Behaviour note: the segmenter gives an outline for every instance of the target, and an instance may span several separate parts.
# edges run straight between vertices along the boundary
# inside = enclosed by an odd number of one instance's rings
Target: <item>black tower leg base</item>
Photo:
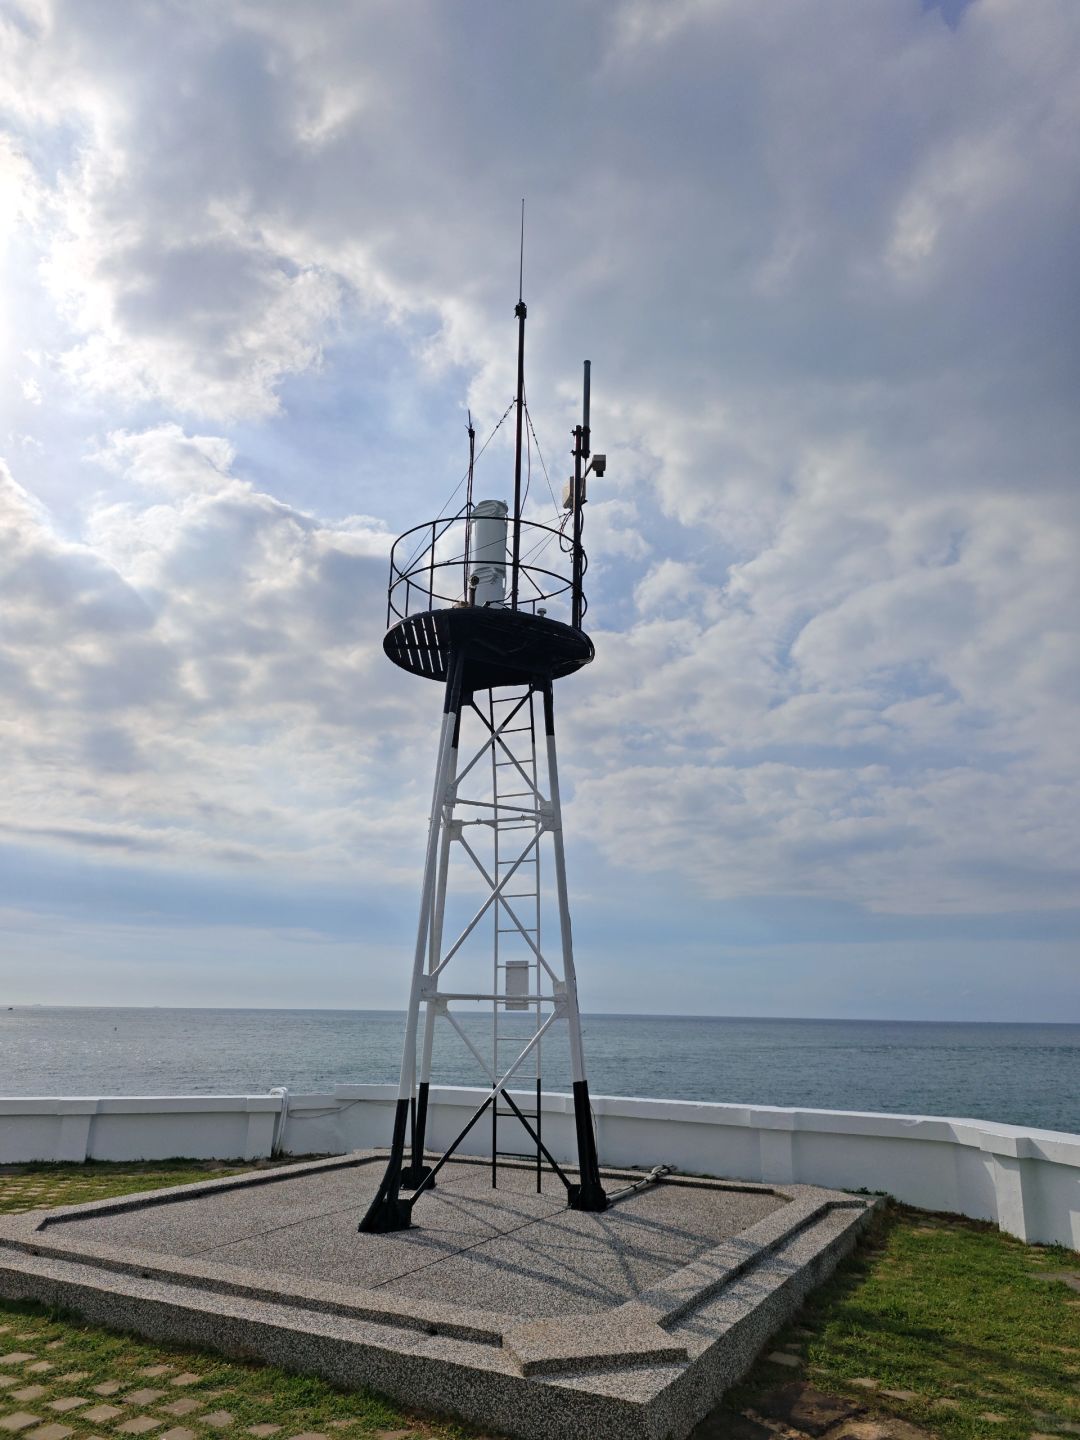
[[[600,1213],[608,1208],[608,1197],[599,1182],[588,1184],[570,1185],[568,1192],[568,1209],[593,1213]]]
[[[601,1182],[587,1082],[583,1080],[573,1083],[573,1091],[580,1180],[579,1184],[570,1186],[568,1190],[568,1207],[573,1210],[598,1213],[608,1209],[608,1199]]]
[[[412,1202],[389,1196],[378,1195],[359,1224],[358,1229],[360,1233],[382,1234],[395,1232],[411,1228]]]
[[[384,1177],[374,1198],[357,1228],[360,1233],[384,1234],[411,1228],[412,1200],[402,1200],[398,1194],[403,1168],[404,1142],[409,1113],[409,1099],[399,1098],[396,1107],[391,1151]]]
[[[415,1191],[425,1182],[432,1173],[433,1167],[424,1164],[426,1126],[429,1098],[429,1083],[423,1080],[419,1085],[417,1099],[412,1105],[412,1130],[411,1159],[407,1162],[402,1159],[399,1181],[402,1188]],[[434,1188],[435,1183],[432,1179],[426,1188]]]
[[[433,1167],[428,1165],[421,1165],[414,1162],[402,1168],[399,1179],[401,1187],[408,1190],[417,1190],[431,1175]],[[425,1188],[430,1189],[435,1189],[435,1181],[431,1181]]]

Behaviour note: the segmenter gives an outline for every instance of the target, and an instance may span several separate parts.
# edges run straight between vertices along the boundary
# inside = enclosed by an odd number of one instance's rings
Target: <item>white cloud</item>
[[[37,7],[7,29],[7,104],[17,132],[0,170],[22,216],[9,236],[17,282],[44,287],[50,334],[17,336],[11,357],[37,351],[22,461],[55,507],[51,516],[8,483],[10,643],[2,659],[16,703],[4,724],[25,768],[11,801],[62,844],[75,832],[335,871],[372,845],[392,871],[411,845],[425,781],[412,775],[399,805],[404,740],[428,752],[422,705],[381,660],[375,634],[400,454],[381,413],[386,346],[408,357],[398,392],[443,384],[486,425],[501,415],[512,388],[516,196],[528,193],[529,397],[557,487],[578,402],[577,347],[594,358],[593,442],[609,453],[608,477],[592,484],[586,524],[598,663],[567,689],[579,824],[621,865],[678,871],[711,895],[814,894],[904,913],[1065,906],[1074,874],[1077,703],[1076,394],[1071,200],[1080,111],[1075,78],[1080,29],[1073,0],[1027,9],[981,0],[950,30],[939,13],[902,3],[775,10],[750,0],[656,6],[623,4],[453,15],[443,7]],[[530,83],[505,61],[510,47],[530,54]],[[446,457],[433,449],[415,463],[442,475]],[[52,426],[78,433],[64,452]]]
[[[235,459],[235,447],[220,436],[188,436],[174,423],[139,432],[116,431],[110,434],[104,446],[90,457],[117,472],[129,476],[140,486],[158,489],[180,496],[209,491],[216,492],[226,487],[229,478],[228,473]]]
[[[1070,737],[1080,729],[1080,658],[1075,639],[1080,597],[1073,554],[1079,519],[1075,502],[1005,496],[916,498],[897,508],[904,477],[871,471],[871,457],[848,448],[833,456],[820,449],[797,476],[773,541],[720,576],[669,558],[652,568],[636,588],[638,618],[625,633],[603,636],[589,697],[575,695],[577,723],[589,740],[575,821],[624,866],[677,871],[716,896],[775,893],[828,896],[900,913],[1074,906],[1080,883],[1073,818],[1080,787]]]
[[[199,864],[250,862],[336,869],[355,865],[375,835],[405,837],[415,798],[405,777],[400,804],[369,807],[366,796],[384,758],[386,730],[407,735],[413,723],[411,697],[391,683],[371,686],[367,676],[382,659],[369,618],[380,601],[388,538],[372,523],[357,517],[332,526],[282,505],[230,474],[231,450],[215,437],[188,437],[172,425],[151,432],[113,434],[102,454],[152,491],[148,499],[90,508],[86,545],[59,541],[46,515],[4,471],[0,495],[5,542],[0,587],[8,623],[0,659],[8,701],[2,729],[17,777],[0,802],[0,825],[23,840],[95,847],[98,854],[164,856]]]

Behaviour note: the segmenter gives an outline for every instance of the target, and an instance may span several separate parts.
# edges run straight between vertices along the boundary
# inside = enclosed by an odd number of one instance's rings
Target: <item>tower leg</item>
[[[455,655],[447,681],[443,717],[437,761],[419,917],[391,1151],[381,1185],[358,1227],[362,1233],[386,1233],[411,1227],[411,1201],[401,1199],[408,1117],[416,1076],[417,1032],[430,933],[435,923],[436,899],[441,837],[445,828],[445,810],[460,717],[463,661]],[[423,1108],[425,1123],[427,1094],[425,1087]],[[421,1129],[418,1104],[417,1133]],[[435,1016],[429,1014],[429,1031]]]
[[[572,1209],[594,1212],[606,1210],[608,1202],[601,1181],[581,1034],[567,885],[555,738],[552,682],[548,680],[544,687],[544,711],[552,818],[551,824],[565,982],[576,1134],[579,1164],[580,1183],[569,1190],[569,1204]]]
[[[425,1006],[425,1023],[412,1132],[412,1159],[402,1170],[400,1184],[415,1191],[430,1175],[431,1169],[424,1161],[434,1030],[437,1013],[434,1003],[429,999]],[[441,953],[447,882],[452,834],[450,826],[443,822],[441,829],[438,868],[428,936],[428,973],[434,972],[438,965]],[[448,789],[456,779],[460,717],[459,711],[453,718],[454,722],[446,781]],[[427,1188],[435,1188],[433,1179]]]

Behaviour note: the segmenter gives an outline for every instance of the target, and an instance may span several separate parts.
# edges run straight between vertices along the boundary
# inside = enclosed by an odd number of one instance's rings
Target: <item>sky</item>
[[[0,0],[0,999],[5,1003],[398,1007],[405,1002],[440,702],[436,689],[394,669],[381,654],[389,546],[397,533],[437,514],[464,471],[468,411],[485,439],[513,396],[519,204],[524,195],[529,408],[554,487],[562,488],[585,357],[593,362],[593,444],[609,456],[585,513],[594,665],[559,684],[559,727],[581,1006],[591,1011],[1080,1021],[1080,667],[1078,582],[1080,9],[1073,0],[816,0],[627,0],[313,3]],[[477,491],[506,499],[513,483],[509,424],[477,469]]]

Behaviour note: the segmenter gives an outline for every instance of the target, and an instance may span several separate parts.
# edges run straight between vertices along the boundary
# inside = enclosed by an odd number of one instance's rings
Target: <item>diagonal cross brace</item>
[[[495,729],[473,700],[469,702],[490,733],[491,738],[481,749],[487,751],[496,741],[508,759],[515,767],[530,790],[536,797],[538,802],[544,803],[544,799],[535,781],[528,774],[506,744],[501,732],[506,728],[507,720],[503,720]],[[516,714],[516,708],[509,717]]]
[[[444,970],[494,902],[502,899],[501,891],[514,876],[520,866],[537,846],[540,839],[539,831],[532,838],[507,872],[496,884],[489,895],[437,967],[430,972],[430,976],[438,976]]]
[[[544,967],[553,983],[559,984],[562,978],[556,974],[538,946],[522,923],[504,895],[500,893],[497,898],[540,963]],[[484,865],[463,836],[459,836],[459,841],[488,885],[495,890],[495,881],[488,873]]]
[[[501,721],[493,732],[491,724],[471,699],[469,703],[489,732],[497,734],[507,727],[531,696],[527,693]],[[450,789],[450,797],[456,797],[456,792],[461,783],[489,749],[491,744],[490,740],[485,740],[468,764],[458,774]]]

